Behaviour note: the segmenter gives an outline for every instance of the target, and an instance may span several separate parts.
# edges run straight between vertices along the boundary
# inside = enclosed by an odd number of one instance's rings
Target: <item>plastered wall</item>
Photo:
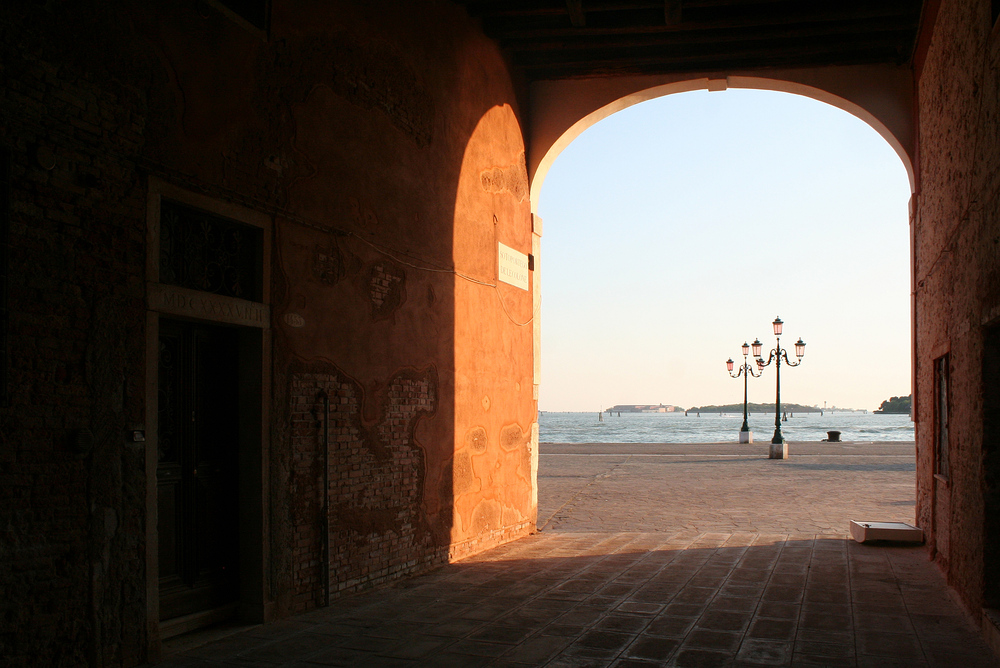
[[[523,535],[535,526],[531,438],[536,412],[533,388],[532,291],[497,282],[498,242],[528,255],[532,244],[520,94],[498,49],[457,5],[440,3],[273,1],[269,33],[247,29],[209,2],[77,2],[58,11],[44,3],[8,2],[0,16],[0,145],[10,149],[10,402],[0,412],[0,653],[6,664],[135,665],[156,656],[158,621],[149,615],[152,521],[147,452],[125,435],[145,428],[147,197],[150,179],[270,216],[270,368],[263,373],[270,416],[263,466],[262,618],[276,619]],[[329,526],[329,555],[324,554],[323,526]]]
[[[984,344],[986,331],[1000,316],[1000,131],[1000,43],[988,1],[942,1],[927,52],[918,72],[919,169],[914,238],[914,278],[916,322],[917,521],[929,534],[927,546],[970,611],[977,614],[984,603],[984,550],[991,539],[986,530],[986,515],[996,515],[1000,508],[986,508],[987,472],[984,465],[998,444],[984,439],[984,395],[989,385],[1000,383],[1000,378],[984,371]],[[935,423],[940,419],[935,400],[934,360],[949,356],[949,472],[940,476],[935,469]]]

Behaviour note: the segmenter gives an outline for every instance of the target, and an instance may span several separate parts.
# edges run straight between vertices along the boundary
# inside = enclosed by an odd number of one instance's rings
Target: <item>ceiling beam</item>
[[[810,57],[796,56],[770,56],[766,58],[743,61],[728,59],[705,60],[694,62],[670,62],[637,64],[614,61],[583,67],[540,67],[525,71],[532,81],[599,78],[614,76],[670,74],[668,73],[747,72],[779,68],[798,67],[817,67],[840,66],[893,62],[899,64],[891,55],[880,52],[870,52],[849,55],[841,54],[819,54]]]
[[[478,0],[456,0],[461,4],[474,16],[485,18],[546,16],[565,16],[565,10],[557,4],[549,5],[527,2],[512,2],[508,0],[498,0],[493,2]],[[641,10],[657,10],[663,7],[666,0],[616,0],[610,1],[588,0],[586,12],[590,14],[608,12],[615,12]],[[761,6],[781,4],[787,4],[788,0],[683,0],[683,4],[689,8],[719,8],[730,9],[740,7]]]
[[[911,54],[924,0],[454,0],[480,21],[486,35],[495,39],[530,80],[606,76],[633,73],[752,71],[764,68],[869,63],[905,64]]]
[[[540,52],[558,50],[569,50],[655,46],[675,46],[711,44],[725,45],[731,43],[757,41],[770,41],[775,44],[780,40],[808,38],[819,39],[843,36],[862,38],[872,33],[887,35],[895,34],[895,39],[902,41],[911,40],[918,23],[909,17],[893,17],[886,19],[856,23],[847,21],[819,26],[805,25],[790,25],[728,30],[666,33],[660,32],[641,33],[635,32],[596,36],[589,34],[581,34],[560,37],[556,36],[529,40],[502,40],[503,47],[515,53]]]
[[[809,43],[796,45],[792,48],[778,49],[764,45],[698,54],[688,52],[677,54],[654,53],[643,55],[632,53],[621,56],[603,53],[581,54],[574,57],[567,54],[548,54],[555,57],[547,58],[535,56],[529,59],[518,57],[515,53],[515,62],[530,74],[534,70],[550,69],[555,70],[564,69],[577,71],[638,68],[651,66],[673,68],[679,67],[706,69],[709,64],[722,63],[728,68],[747,67],[754,63],[769,63],[777,61],[813,60],[818,57],[855,61],[860,58],[868,58],[875,54],[880,58],[894,60],[898,57],[898,50],[892,45],[887,45],[884,39],[872,38],[853,43],[850,49],[844,49],[842,45]]]
[[[797,25],[806,28],[840,22],[851,22],[860,27],[864,21],[883,19],[904,19],[916,23],[919,19],[919,13],[901,11],[875,6],[852,11],[848,10],[834,10],[820,12],[805,8],[800,12],[784,15],[722,20],[688,21],[678,25],[652,24],[614,25],[610,26],[594,25],[593,20],[590,26],[576,29],[524,22],[496,21],[485,27],[490,36],[505,42],[517,40],[532,40],[541,38],[644,34],[767,28],[778,26]]]

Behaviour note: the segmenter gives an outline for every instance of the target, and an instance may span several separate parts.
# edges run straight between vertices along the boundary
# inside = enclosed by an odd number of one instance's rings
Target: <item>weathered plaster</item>
[[[987,488],[983,461],[998,445],[984,440],[983,396],[987,386],[999,382],[984,372],[985,327],[995,323],[1000,303],[1000,174],[1000,38],[992,23],[990,2],[941,1],[929,40],[918,83],[919,143],[920,166],[914,253],[917,359],[916,379],[917,417],[917,519],[928,532],[928,548],[969,610],[976,614],[984,603],[984,556],[988,541],[997,544],[1000,536],[987,534],[987,515],[996,516],[1000,508],[984,505],[993,492]],[[950,359],[949,476],[945,479],[934,474],[934,360],[946,353]]]
[[[2,608],[7,624],[0,630],[0,656],[64,664],[135,664],[157,657],[155,411],[147,393],[156,393],[144,356],[155,360],[158,313],[144,314],[146,295],[163,296],[147,261],[158,253],[146,242],[147,186],[150,175],[214,206],[237,205],[266,217],[272,249],[272,280],[264,289],[271,321],[250,323],[267,350],[259,374],[267,404],[260,411],[270,433],[260,438],[265,473],[255,494],[265,511],[259,521],[267,542],[254,552],[262,562],[262,601],[240,607],[255,620],[284,616],[327,601],[324,575],[315,568],[322,530],[315,520],[323,495],[317,484],[318,447],[325,434],[344,457],[330,465],[329,532],[340,547],[331,553],[327,572],[332,593],[368,587],[525,534],[535,523],[529,443],[535,417],[530,293],[495,281],[498,241],[526,253],[532,252],[520,99],[524,99],[499,50],[457,4],[419,0],[411,3],[274,1],[269,33],[247,29],[211,4],[117,1],[62,8],[57,21],[45,5],[19,4],[4,12],[0,141],[12,149],[11,406],[4,408],[0,464],[16,463],[19,472],[0,470],[0,587],[10,594]],[[233,325],[247,325],[246,314],[267,319],[268,309],[226,301]],[[166,315],[211,320],[220,300],[200,300],[197,307]],[[315,424],[321,392],[340,401],[325,426]],[[146,447],[122,441],[131,428],[150,432]],[[485,435],[470,451],[466,433],[481,426]]]

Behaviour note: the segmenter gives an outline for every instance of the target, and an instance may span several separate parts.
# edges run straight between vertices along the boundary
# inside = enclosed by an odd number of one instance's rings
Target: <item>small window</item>
[[[165,199],[161,202],[160,225],[160,283],[259,302],[262,294],[262,232],[259,228],[248,225],[193,207]]]
[[[945,355],[936,359],[934,363],[934,385],[935,407],[934,425],[935,451],[935,473],[947,479],[949,475],[949,395],[948,391],[949,377],[949,356]]]

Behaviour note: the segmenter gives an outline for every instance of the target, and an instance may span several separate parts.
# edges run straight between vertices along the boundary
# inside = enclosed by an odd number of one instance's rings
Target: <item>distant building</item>
[[[658,404],[660,405],[618,405],[608,408],[606,412],[651,413],[667,413],[683,411],[681,407],[670,405]]]

